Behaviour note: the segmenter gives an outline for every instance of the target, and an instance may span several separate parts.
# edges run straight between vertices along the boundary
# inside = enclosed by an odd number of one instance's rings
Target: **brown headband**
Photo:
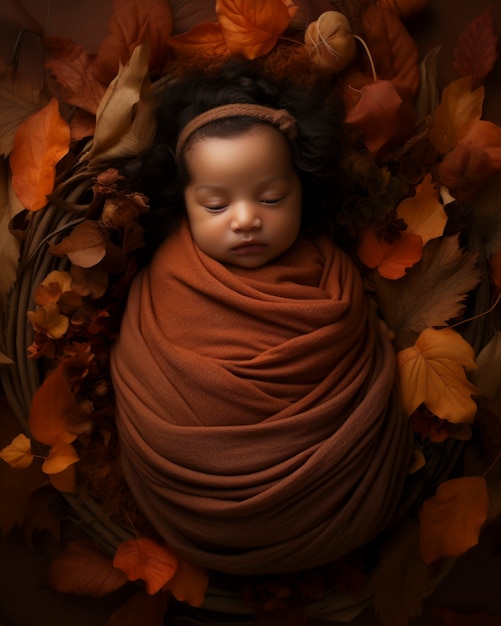
[[[290,139],[294,138],[296,134],[296,119],[285,109],[275,109],[266,106],[255,104],[242,104],[234,103],[216,107],[205,112],[192,119],[183,129],[178,139],[176,149],[176,157],[178,160],[187,141],[196,131],[212,122],[223,118],[244,116],[253,118],[273,124]]]

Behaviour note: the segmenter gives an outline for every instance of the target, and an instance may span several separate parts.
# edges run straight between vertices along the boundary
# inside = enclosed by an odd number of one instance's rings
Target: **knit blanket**
[[[402,490],[412,449],[412,435],[395,392],[395,355],[385,329],[366,297],[360,277],[350,259],[327,238],[300,240],[277,261],[258,269],[229,268],[206,256],[194,244],[186,225],[164,243],[149,266],[133,281],[119,336],[111,356],[124,475],[138,505],[172,550],[195,563],[223,572],[246,574],[286,572],[314,567],[342,556],[376,536],[392,519]]]

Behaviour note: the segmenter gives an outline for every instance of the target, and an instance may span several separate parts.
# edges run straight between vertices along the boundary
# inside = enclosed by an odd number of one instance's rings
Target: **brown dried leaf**
[[[479,283],[479,271],[476,265],[476,256],[460,249],[457,236],[431,240],[424,248],[422,261],[408,270],[406,276],[396,282],[387,280],[377,275],[373,276],[378,299],[385,321],[396,335],[395,342],[398,350],[413,345],[418,336],[425,328],[445,326],[449,320],[456,318],[463,312],[466,295]]]
[[[105,257],[108,238],[106,231],[96,222],[90,220],[86,220],[74,228],[72,232],[59,243],[50,245],[50,253],[56,256],[67,256],[73,264],[84,268],[88,268],[98,264]]]
[[[457,46],[455,50],[455,57],[453,63],[454,68],[460,77],[471,76],[473,89],[482,84],[494,65],[498,56],[496,50],[498,38],[494,33],[492,15],[492,10],[489,5],[486,10],[479,16],[472,21],[464,32],[460,34]]]
[[[125,575],[113,566],[111,558],[96,547],[95,543],[90,539],[81,539],[70,543],[63,551],[54,558],[48,573],[47,584],[56,591],[76,595],[89,596],[97,598],[108,594],[124,586],[127,582]]]

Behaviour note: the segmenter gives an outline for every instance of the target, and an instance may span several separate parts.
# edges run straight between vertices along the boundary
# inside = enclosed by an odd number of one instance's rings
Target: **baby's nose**
[[[253,230],[261,227],[262,224],[259,210],[253,203],[243,202],[235,206],[232,218],[232,229],[235,231],[240,231]]]

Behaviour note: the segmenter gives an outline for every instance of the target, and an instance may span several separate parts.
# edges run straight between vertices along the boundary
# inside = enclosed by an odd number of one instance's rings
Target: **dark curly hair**
[[[187,181],[187,175],[182,161],[177,163],[174,155],[178,136],[187,123],[205,111],[229,103],[255,103],[278,109],[286,109],[297,119],[297,135],[290,143],[293,161],[302,185],[303,203],[303,231],[311,233],[333,231],[335,227],[335,216],[340,206],[343,193],[343,178],[341,163],[345,149],[343,121],[344,117],[342,102],[337,89],[330,80],[319,81],[312,87],[302,89],[266,74],[259,65],[251,61],[230,60],[212,72],[198,72],[167,84],[157,95],[156,119],[157,131],[152,147],[138,160],[128,165],[125,172],[129,182],[133,179],[136,187],[150,198],[151,211],[145,222],[147,250],[151,253],[178,224],[184,214],[183,189]],[[238,117],[212,123],[199,131],[205,136],[236,136],[258,123],[266,123],[253,118]]]

